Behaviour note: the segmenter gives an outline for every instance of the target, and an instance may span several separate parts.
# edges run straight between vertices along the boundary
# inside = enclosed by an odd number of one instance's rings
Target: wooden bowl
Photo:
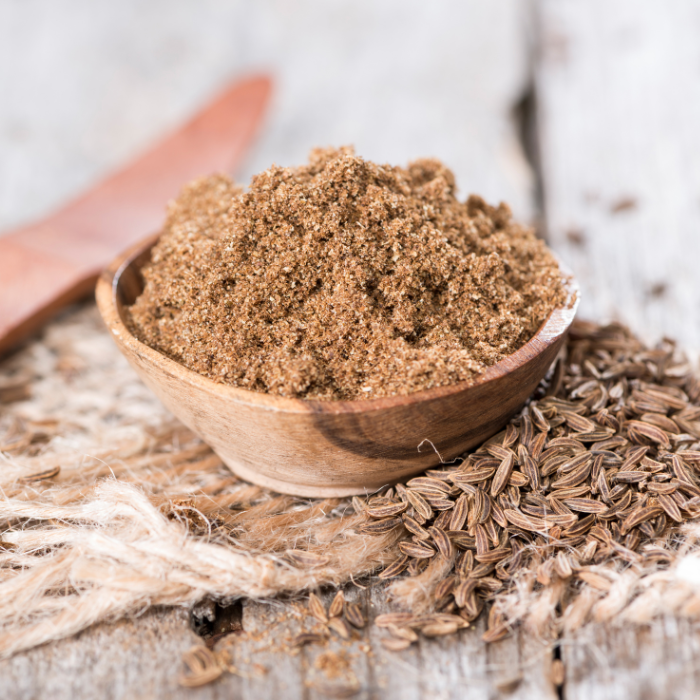
[[[529,342],[472,381],[418,392],[409,395],[354,401],[326,401],[294,399],[249,391],[216,382],[185,367],[136,339],[124,324],[124,308],[132,303],[144,288],[140,269],[149,259],[156,237],[138,244],[116,259],[99,277],[96,293],[99,310],[117,345],[146,384],[172,413],[210,445],[232,472],[249,481],[283,493],[317,497],[333,497],[367,493],[453,458],[498,432],[530,396],[555,359],[578,306],[578,288],[569,275],[569,301],[566,307],[554,310]]]

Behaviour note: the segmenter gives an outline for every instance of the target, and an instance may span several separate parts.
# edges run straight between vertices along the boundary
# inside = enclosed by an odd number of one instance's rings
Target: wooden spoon
[[[335,497],[369,492],[455,457],[496,433],[530,396],[555,359],[579,304],[576,281],[564,270],[569,296],[566,306],[554,310],[529,342],[485,372],[475,380],[401,396],[357,401],[325,401],[292,399],[244,390],[215,382],[181,365],[135,339],[124,323],[124,307],[132,304],[144,287],[140,269],[149,259],[154,237],[117,258],[99,278],[96,295],[100,312],[122,353],[165,406],[212,447],[232,471],[248,481],[285,493],[306,496]]]
[[[0,237],[0,355],[11,349],[42,325],[64,306],[89,294],[99,273],[118,253],[161,226],[167,202],[176,195],[182,185],[195,177],[217,171],[228,172],[239,163],[256,132],[268,101],[271,85],[269,78],[260,75],[238,82],[230,86],[183,127],[136,160],[75,200],[43,220]]]

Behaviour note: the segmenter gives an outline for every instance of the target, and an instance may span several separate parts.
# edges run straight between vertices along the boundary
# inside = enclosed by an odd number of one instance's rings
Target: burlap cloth
[[[244,596],[259,598],[314,589],[325,584],[338,585],[376,571],[397,557],[398,540],[406,535],[400,528],[382,536],[360,534],[358,527],[365,517],[355,513],[348,499],[313,500],[282,496],[236,479],[204,444],[173,418],[145,388],[113,345],[92,304],[70,311],[47,328],[42,337],[0,364],[0,656],[74,634],[97,622],[139,613],[152,606],[189,606],[207,596],[222,599]],[[646,621],[661,613],[696,616],[700,611],[700,559],[695,552],[700,525],[688,524],[664,569],[614,562],[566,580],[534,571],[494,601],[511,624],[521,620],[537,629],[579,626],[589,620]],[[426,607],[433,575],[394,587],[398,606],[408,601]]]

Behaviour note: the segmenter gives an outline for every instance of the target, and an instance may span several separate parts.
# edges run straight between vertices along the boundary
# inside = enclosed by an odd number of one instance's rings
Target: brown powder
[[[144,268],[145,290],[130,309],[130,327],[141,340],[193,370],[215,380],[254,391],[313,399],[357,399],[402,394],[471,379],[528,341],[554,307],[565,301],[558,264],[532,230],[513,222],[508,206],[489,207],[479,196],[457,201],[453,174],[437,160],[419,160],[404,168],[370,163],[346,148],[312,151],[308,165],[295,168],[274,167],[254,177],[246,192],[221,175],[192,182],[171,206],[160,241],[154,249],[151,263]]]

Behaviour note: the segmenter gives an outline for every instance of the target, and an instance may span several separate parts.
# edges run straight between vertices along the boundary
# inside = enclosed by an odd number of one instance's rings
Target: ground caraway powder
[[[356,156],[351,148],[312,150],[308,165],[292,168],[273,167],[254,177],[247,192],[220,175],[193,181],[171,205],[160,240],[143,272],[146,288],[128,312],[128,324],[139,339],[187,367],[217,381],[250,390],[284,396],[328,400],[366,399],[408,393],[471,379],[530,340],[552,309],[566,301],[561,275],[556,261],[531,229],[514,222],[505,203],[493,208],[475,195],[462,202],[456,198],[454,174],[434,159],[416,160],[406,168],[375,164]]]

